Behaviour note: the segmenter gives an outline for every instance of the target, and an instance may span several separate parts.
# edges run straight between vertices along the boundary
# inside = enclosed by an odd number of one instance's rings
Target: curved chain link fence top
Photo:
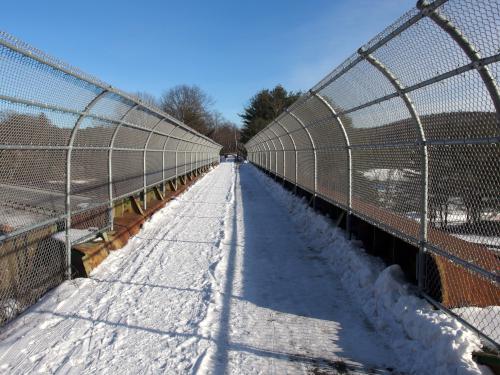
[[[416,6],[351,56],[245,145],[251,161],[303,189],[383,229],[420,248],[417,277],[421,293],[435,304],[458,317],[498,345],[500,341],[500,160],[499,156],[500,118],[500,2],[496,0],[438,0],[433,2],[419,1]]]
[[[48,56],[5,33],[0,32],[0,298],[0,324],[8,320],[38,299],[45,291],[61,282],[70,272],[71,245],[89,238],[111,227],[113,202],[197,169],[218,161],[221,146],[165,113],[78,70]]]

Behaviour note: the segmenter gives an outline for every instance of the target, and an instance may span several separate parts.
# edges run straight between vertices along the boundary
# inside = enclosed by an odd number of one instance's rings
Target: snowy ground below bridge
[[[461,356],[477,347],[477,340],[452,358],[451,364],[439,369],[420,346],[398,341],[398,350],[383,327],[371,320],[351,289],[345,287],[346,278],[335,271],[323,249],[307,237],[300,223],[295,220],[289,206],[269,191],[267,178],[250,165],[237,166],[232,163],[223,163],[200,180],[186,192],[155,215],[126,247],[111,254],[90,278],[66,282],[48,294],[37,304],[0,332],[0,373],[19,374],[35,373],[180,374],[332,374],[341,373],[378,374],[406,372],[423,373],[479,373],[483,371]],[[350,246],[339,231],[331,229],[345,247]],[[457,337],[469,337],[460,330]]]

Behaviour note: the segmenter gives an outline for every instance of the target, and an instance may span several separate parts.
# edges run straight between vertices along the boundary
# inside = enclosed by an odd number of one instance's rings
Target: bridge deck
[[[254,168],[244,165],[238,169],[231,163],[223,163],[155,216],[125,248],[115,252],[88,278],[64,283],[4,329],[0,335],[0,372],[25,374],[38,371],[54,373],[197,373],[335,373],[347,367],[354,373],[387,373],[383,368],[394,367],[393,355],[344,290],[329,267],[300,237],[285,208],[267,194]]]

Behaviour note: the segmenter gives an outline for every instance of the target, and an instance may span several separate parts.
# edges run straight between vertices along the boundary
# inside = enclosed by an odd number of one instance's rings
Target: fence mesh
[[[251,161],[308,191],[386,230],[419,247],[421,267],[416,275],[423,295],[467,323],[488,339],[500,345],[500,151],[500,2],[496,0],[437,0],[418,2],[416,8],[411,10],[361,48],[247,143],[246,147]],[[281,143],[285,144],[284,162],[273,165],[274,145]]]
[[[0,325],[11,319],[33,303],[44,293],[70,275],[70,246],[112,226],[110,208],[116,200],[217,161],[221,146],[157,109],[41,52],[5,33],[0,32],[0,298]],[[177,148],[180,143],[184,144],[181,159]],[[189,156],[202,153],[206,156],[202,159]]]

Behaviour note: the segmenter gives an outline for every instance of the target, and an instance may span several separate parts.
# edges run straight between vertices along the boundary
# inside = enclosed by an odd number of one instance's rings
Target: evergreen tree
[[[284,109],[291,105],[296,100],[300,97],[301,93],[299,92],[288,91],[279,85],[271,90],[267,89],[262,90],[252,97],[248,106],[245,108],[243,113],[239,115],[243,119],[243,124],[241,132],[241,141],[245,143],[282,113]]]

